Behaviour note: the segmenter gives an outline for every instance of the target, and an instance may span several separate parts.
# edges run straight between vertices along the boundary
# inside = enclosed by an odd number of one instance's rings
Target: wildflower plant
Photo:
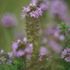
[[[31,3],[27,6],[23,8],[22,13],[22,17],[25,16],[26,20],[26,34],[28,41],[29,42],[33,44],[33,51],[31,60],[29,64],[28,66],[27,64],[27,69],[32,70],[34,69],[34,67],[38,66],[37,67],[39,66],[35,65],[36,64],[40,61],[38,61],[39,55],[39,50],[42,45],[41,44],[41,39],[42,35],[40,31],[41,31],[41,25],[40,21],[41,23],[41,18],[43,15],[47,10],[48,6],[46,7],[47,4],[43,1],[42,0],[36,1],[35,2],[32,0],[32,3]],[[46,51],[47,51],[45,47],[45,53],[46,55]],[[43,58],[41,56],[40,54],[40,58]],[[42,54],[44,52],[43,50]],[[31,66],[32,68],[30,68]]]
[[[68,26],[67,19],[68,15],[67,17],[67,7],[63,0],[31,0],[30,3],[22,8],[21,16],[24,21],[25,19],[25,32],[24,36],[20,38],[18,36],[17,39],[13,40],[13,42],[11,44],[11,52],[5,52],[4,50],[0,50],[0,64],[1,70],[70,70],[70,40],[70,26]],[[4,16],[3,15],[1,22],[1,26],[10,29],[8,28],[13,28],[13,26],[15,26],[17,22],[16,23],[16,18],[12,15],[8,14]],[[51,24],[50,23],[50,22],[47,23],[48,20],[46,17],[50,19],[51,19],[52,15],[53,16],[53,20]],[[48,24],[45,24],[43,22],[43,20],[44,22]],[[46,19],[47,21],[44,21]],[[47,16],[51,16],[49,17]],[[42,25],[44,24],[44,26]]]

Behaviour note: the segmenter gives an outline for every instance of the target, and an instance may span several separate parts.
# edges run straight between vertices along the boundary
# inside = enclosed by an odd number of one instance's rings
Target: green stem
[[[40,42],[41,37],[40,34],[40,19],[30,18],[32,17],[28,16],[26,18],[26,30],[28,41],[33,44],[33,51],[32,58],[30,66],[32,65],[32,67],[35,62],[36,64],[36,62],[38,58],[37,59],[38,55],[39,49],[41,45]]]

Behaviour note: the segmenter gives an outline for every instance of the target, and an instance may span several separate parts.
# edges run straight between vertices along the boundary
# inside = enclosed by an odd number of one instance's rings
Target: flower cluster
[[[1,25],[7,28],[16,26],[17,22],[16,16],[15,16],[12,14],[8,13],[4,15],[1,20]]]
[[[61,55],[61,59],[62,57],[65,61],[70,62],[70,48],[67,48],[63,50]]]
[[[20,39],[15,42],[13,42],[12,47],[13,52],[12,50],[12,52],[14,56],[19,57],[26,56],[30,56],[29,59],[31,57],[33,50],[33,45],[30,43],[28,43],[26,37],[24,37],[21,41]]]
[[[42,3],[40,0],[39,2],[36,0],[32,0],[32,1],[28,6],[24,7],[23,8],[21,17],[22,16],[23,17],[27,15],[28,15],[34,18],[38,18],[38,17],[42,16],[43,12],[47,10],[48,8],[48,4],[45,2]]]

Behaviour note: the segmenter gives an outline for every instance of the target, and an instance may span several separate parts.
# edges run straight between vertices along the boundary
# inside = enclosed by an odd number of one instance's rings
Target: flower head
[[[26,55],[25,54],[25,50],[24,52],[26,45],[26,43],[23,38],[23,40],[18,39],[17,41],[13,42],[12,47],[12,51],[14,55],[14,56],[18,57]]]
[[[6,14],[2,17],[1,22],[2,24],[1,25],[8,28],[8,27],[12,27],[16,26],[17,22],[17,20],[15,16],[16,15],[13,15],[9,13]]]
[[[32,1],[26,8],[25,6],[23,10],[22,11],[22,16],[24,16],[29,15],[30,17],[37,18],[41,16],[43,15],[41,14],[45,13],[43,12],[47,10],[47,6],[46,8],[47,4],[46,6],[47,3],[38,3],[38,1],[36,0],[32,0]]]
[[[18,41],[13,42],[12,47],[12,51],[14,56],[19,57],[26,55],[27,57],[33,55],[32,54],[33,50],[33,44],[28,42],[27,43],[27,38],[25,36],[22,40],[20,39],[16,40]],[[30,58],[31,57],[29,57],[29,58]]]

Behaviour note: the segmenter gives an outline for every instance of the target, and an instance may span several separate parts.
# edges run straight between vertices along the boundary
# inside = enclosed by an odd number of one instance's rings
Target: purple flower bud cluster
[[[7,28],[16,26],[17,22],[17,21],[16,17],[12,14],[8,13],[4,15],[1,20],[1,25]]]
[[[33,1],[29,4],[29,6],[23,8],[22,13],[21,17],[22,16],[23,17],[27,15],[28,15],[34,18],[37,18],[43,15],[43,12],[47,10],[48,8],[48,4],[43,2],[44,3],[42,3],[38,5],[37,2],[39,1],[35,0],[31,0]]]
[[[26,37],[24,37],[23,40],[20,40],[20,39],[15,42],[13,42],[12,47],[12,49],[13,55],[17,57],[26,56],[30,55],[31,57],[33,50],[33,45],[30,43],[28,43]],[[29,56],[29,58],[30,58],[30,57]]]
[[[67,48],[63,50],[61,55],[61,59],[62,57],[65,61],[70,62],[70,48]]]

